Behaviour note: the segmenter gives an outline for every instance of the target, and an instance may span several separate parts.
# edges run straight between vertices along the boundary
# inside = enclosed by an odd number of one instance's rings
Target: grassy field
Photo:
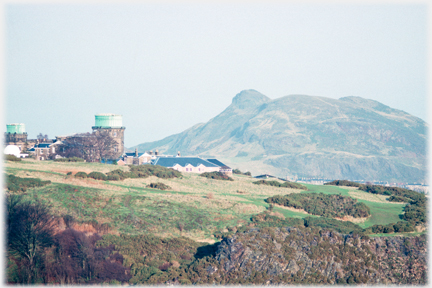
[[[390,202],[385,200],[388,196],[373,194],[357,190],[359,188],[349,187],[340,187],[328,185],[319,186],[319,185],[304,184],[311,192],[319,193],[320,192],[327,194],[339,194],[355,198],[360,202],[362,202],[367,205],[370,209],[371,216],[364,222],[357,224],[363,228],[369,227],[376,224],[384,225],[401,221],[400,215],[403,213],[403,208],[407,203],[398,203]]]
[[[146,178],[127,179],[120,181],[101,181],[90,179],[79,179],[65,173],[83,171],[87,173],[94,171],[105,173],[117,169],[128,170],[124,167],[94,163],[79,163],[25,160],[20,162],[5,162],[4,172],[22,177],[33,177],[52,181],[52,184],[45,187],[28,190],[27,195],[30,199],[50,203],[54,214],[58,216],[70,215],[80,222],[95,222],[119,233],[138,234],[149,232],[159,236],[185,236],[198,241],[214,242],[213,233],[237,226],[248,225],[252,216],[266,210],[268,205],[264,200],[270,196],[294,193],[303,193],[320,192],[328,194],[339,194],[357,199],[367,205],[370,209],[372,216],[359,225],[364,228],[376,224],[386,224],[400,221],[399,215],[403,213],[402,209],[405,203],[393,203],[386,201],[385,196],[366,193],[350,187],[322,186],[305,184],[309,191],[252,184],[257,179],[242,175],[233,175],[234,181],[224,181],[205,178],[195,174],[183,173],[183,178],[161,179],[154,176]],[[278,207],[273,209],[285,217],[303,218],[311,215]],[[161,182],[171,187],[171,191],[163,191],[145,187],[150,183]]]

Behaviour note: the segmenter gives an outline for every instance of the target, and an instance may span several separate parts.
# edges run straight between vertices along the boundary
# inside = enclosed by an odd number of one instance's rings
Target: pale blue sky
[[[24,122],[30,138],[35,138],[39,131],[50,136],[91,131],[96,113],[114,113],[123,115],[123,123],[126,127],[125,145],[129,147],[140,143],[157,140],[182,131],[198,123],[207,121],[224,110],[236,94],[245,89],[254,89],[273,99],[292,94],[304,94],[337,98],[353,95],[376,100],[426,120],[427,74],[427,5],[396,4],[368,5],[296,5],[279,3],[265,4],[171,4],[165,4],[109,5],[49,5],[10,4],[5,6],[5,99],[6,123]]]

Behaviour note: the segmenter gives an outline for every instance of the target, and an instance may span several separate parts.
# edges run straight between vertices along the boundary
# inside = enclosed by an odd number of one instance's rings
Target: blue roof
[[[124,154],[128,157],[135,157],[135,152],[127,152]],[[140,157],[146,153],[138,153],[138,157]],[[151,156],[153,155],[148,155]]]
[[[158,157],[153,163],[153,165],[159,165],[165,167],[172,167],[178,164],[183,167],[187,166],[189,164],[195,167],[196,167],[202,164],[206,167],[218,167],[220,166],[216,165],[198,157]]]
[[[231,169],[231,168],[223,163],[216,159],[208,159],[206,160],[216,165],[225,169]]]
[[[52,144],[50,143],[41,143],[39,144],[38,144],[34,147],[39,148],[47,148]]]

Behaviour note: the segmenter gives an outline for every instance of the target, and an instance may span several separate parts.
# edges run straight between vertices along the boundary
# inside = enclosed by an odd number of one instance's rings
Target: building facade
[[[92,127],[93,133],[96,135],[108,135],[112,137],[116,143],[112,148],[113,159],[117,159],[124,154],[124,134],[125,128],[122,124],[122,115],[119,115],[106,113],[104,114],[99,114],[95,115],[95,126]]]

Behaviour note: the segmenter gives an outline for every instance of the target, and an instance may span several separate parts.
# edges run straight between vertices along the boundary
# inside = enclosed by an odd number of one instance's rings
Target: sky
[[[300,4],[256,1],[251,4],[220,2],[143,3],[123,4],[34,4],[10,3],[3,6],[4,14],[4,123],[25,123],[28,137],[34,139],[40,132],[52,138],[77,132],[91,132],[95,113],[113,113],[123,115],[126,147],[157,140],[183,131],[196,124],[206,122],[220,113],[230,105],[233,97],[242,90],[255,89],[273,100],[293,93],[334,98],[357,96],[378,101],[393,108],[402,110],[427,121],[427,6],[423,4],[400,3],[396,4]]]

